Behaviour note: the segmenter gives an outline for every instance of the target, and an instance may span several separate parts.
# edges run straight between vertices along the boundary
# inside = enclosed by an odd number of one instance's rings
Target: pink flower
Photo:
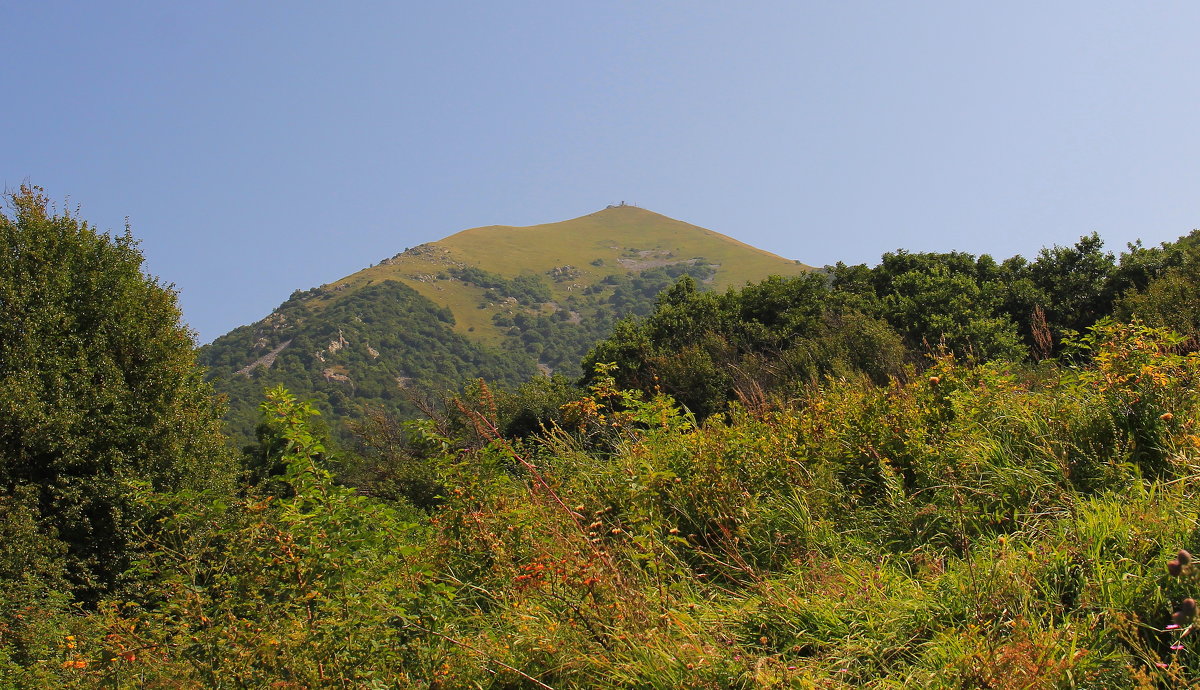
[[[1179,651],[1183,649],[1184,649],[1184,645],[1181,643],[1176,643],[1178,644],[1171,645],[1170,649],[1174,651]]]
[[[1169,665],[1166,663],[1162,662],[1158,662],[1157,661],[1156,666],[1160,668],[1167,668]]]
[[[1169,624],[1164,628],[1167,630],[1172,630],[1180,628],[1181,627],[1177,624],[1171,623],[1173,624]]]

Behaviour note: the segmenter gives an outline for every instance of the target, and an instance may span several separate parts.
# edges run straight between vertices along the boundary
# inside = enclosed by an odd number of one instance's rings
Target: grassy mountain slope
[[[240,436],[249,435],[263,389],[279,382],[315,401],[336,419],[355,416],[365,404],[410,413],[407,401],[413,389],[446,389],[467,378],[480,377],[512,385],[540,371],[578,375],[580,357],[622,317],[649,313],[657,294],[685,272],[709,288],[721,289],[773,275],[796,275],[811,269],[714,232],[635,207],[617,206],[569,221],[526,227],[490,226],[466,230],[436,242],[420,245],[337,281],[293,295],[267,318],[229,333],[202,349],[200,356],[220,390],[230,396],[232,429]]]
[[[511,310],[502,304],[486,305],[485,289],[450,277],[447,268],[473,266],[508,277],[527,275],[547,276],[554,299],[567,298],[613,274],[630,274],[657,267],[707,264],[716,269],[709,282],[712,288],[722,289],[771,275],[799,275],[810,268],[720,234],[637,207],[615,206],[572,220],[526,227],[488,226],[465,230],[439,241],[417,247],[333,283],[332,288],[354,290],[381,280],[401,280],[455,315],[456,330],[481,342],[496,343],[503,339],[503,331],[493,325],[493,315]],[[548,274],[556,269],[562,269],[556,277]]]

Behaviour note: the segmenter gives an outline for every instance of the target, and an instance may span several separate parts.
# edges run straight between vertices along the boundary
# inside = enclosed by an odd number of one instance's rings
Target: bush
[[[128,229],[119,237],[99,233],[67,212],[54,213],[40,189],[26,186],[8,196],[9,213],[0,218],[0,493],[31,495],[42,527],[66,544],[65,565],[78,595],[90,598],[114,585],[129,562],[131,542],[139,517],[128,488],[129,481],[146,481],[157,491],[228,489],[235,472],[220,429],[221,412],[194,362],[193,339],[182,323],[173,290],[141,272],[142,257]]]

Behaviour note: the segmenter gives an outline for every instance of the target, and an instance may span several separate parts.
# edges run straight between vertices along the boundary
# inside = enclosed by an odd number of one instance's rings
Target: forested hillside
[[[230,335],[244,344],[267,338],[254,370],[288,372],[288,352],[323,352],[332,375],[378,368],[380,380],[414,373],[374,362],[365,346],[402,349],[456,392],[412,418],[355,406],[354,443],[338,443],[312,402],[340,404],[317,389],[272,389],[261,402],[253,445],[235,454],[170,291],[144,274],[133,237],[100,234],[76,217],[54,212],[37,189],[22,188],[0,220],[0,556],[0,687],[839,688],[1184,688],[1200,681],[1194,629],[1199,589],[1200,369],[1196,238],[1108,254],[1097,237],[1001,261],[959,253],[890,253],[876,266],[843,266],[721,290],[700,290],[704,276],[678,276],[641,316],[621,322],[585,356],[581,378],[544,377],[499,357],[506,386],[454,379],[492,366],[471,339],[441,340],[454,316],[395,281],[361,286],[362,302],[330,300],[328,330],[304,330],[312,294],[295,296],[277,312],[280,334],[253,327]],[[539,299],[537,281],[470,273],[457,277],[517,299]],[[392,318],[411,324],[402,333],[376,326]],[[359,343],[366,355],[335,359]],[[422,340],[440,339],[435,357]]]
[[[243,440],[251,438],[263,392],[280,383],[314,401],[343,441],[349,436],[344,422],[375,408],[404,416],[416,415],[424,399],[442,394],[462,381],[480,377],[511,388],[538,372],[579,377],[581,357],[623,317],[648,315],[658,294],[684,274],[708,290],[737,286],[775,274],[798,275],[810,268],[748,246],[720,234],[624,204],[569,221],[522,228],[498,226],[471,229],[405,251],[350,276],[310,290],[298,291],[263,321],[236,329],[199,351],[216,389],[228,396],[230,429]]]

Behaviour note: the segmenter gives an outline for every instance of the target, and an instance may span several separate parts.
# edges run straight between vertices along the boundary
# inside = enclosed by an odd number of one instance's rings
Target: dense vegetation
[[[334,434],[346,442],[351,436],[343,421],[361,417],[371,408],[406,417],[416,416],[429,398],[458,387],[462,381],[481,378],[511,389],[534,375],[538,365],[573,378],[583,373],[578,363],[590,347],[607,335],[620,317],[647,315],[654,307],[656,295],[683,274],[704,281],[715,273],[709,265],[685,263],[611,274],[598,283],[563,299],[561,308],[544,309],[550,297],[549,277],[527,274],[511,279],[474,267],[454,267],[441,278],[483,288],[483,306],[502,302],[503,306],[491,319],[506,337],[501,343],[489,347],[453,331],[454,315],[400,281],[386,280],[342,295],[328,287],[296,292],[262,323],[240,327],[201,350],[200,358],[217,390],[227,396],[229,429],[243,443],[252,438],[262,397],[267,389],[280,384],[308,399],[331,421]]]
[[[887,253],[877,267],[836,265],[819,275],[772,279],[722,294],[704,293],[691,281],[681,281],[661,296],[651,317],[624,321],[586,357],[587,369],[601,362],[616,362],[620,385],[645,390],[660,387],[703,418],[735,399],[753,405],[769,391],[787,391],[800,382],[814,383],[860,371],[878,385],[928,366],[930,354],[949,354],[973,364],[991,361],[1033,362],[1060,354],[1065,340],[1113,313],[1123,319],[1139,317],[1147,323],[1171,327],[1190,336],[1200,332],[1197,312],[1186,305],[1200,305],[1196,234],[1154,249],[1133,245],[1118,258],[1103,250],[1100,239],[1092,234],[1071,247],[1044,248],[1032,263],[1019,256],[1001,262],[964,253]]]
[[[504,352],[483,348],[446,327],[454,317],[402,283],[390,281],[361,290],[329,307],[322,319],[309,321],[304,295],[296,295],[280,306],[266,322],[237,329],[203,351],[203,363],[213,371],[213,384],[228,397],[230,430],[240,439],[248,440],[258,420],[257,406],[267,388],[282,384],[313,401],[326,415],[336,418],[358,417],[366,404],[410,415],[417,412],[410,402],[412,389],[450,389],[466,378],[485,376],[502,384],[516,385],[536,372],[531,363]],[[271,362],[246,371],[246,353],[271,357]]]
[[[13,325],[0,340],[0,469],[0,687],[959,687],[1184,687],[1200,678],[1193,628],[1200,582],[1197,481],[1200,476],[1200,354],[1196,354],[1194,240],[1110,256],[1094,238],[1045,251],[1031,262],[952,254],[891,254],[875,268],[835,266],[825,274],[772,280],[723,293],[704,293],[687,277],[675,283],[644,318],[623,323],[591,353],[587,380],[537,377],[509,391],[475,381],[420,419],[401,421],[379,409],[359,419],[355,448],[332,446],[313,404],[279,387],[269,392],[236,485],[226,482],[228,455],[213,439],[216,413],[196,370],[169,291],[141,275],[131,239],[99,235],[28,190],[10,197],[0,250],[13,260],[0,276],[0,309]],[[439,314],[394,297],[388,308],[437,321]],[[89,520],[86,540],[72,530],[79,515],[112,517]]]
[[[507,329],[507,334],[515,337],[505,345],[511,350],[532,354],[556,373],[573,378],[581,376],[580,359],[595,343],[609,334],[619,318],[645,316],[654,309],[657,296],[682,275],[701,281],[711,278],[714,272],[709,265],[676,264],[633,272],[607,275],[600,283],[585,290],[581,296],[570,296],[564,302],[567,308],[548,315],[528,311],[497,315],[492,319],[496,325]],[[578,318],[571,318],[572,313],[578,314]]]
[[[139,511],[133,500],[135,485],[166,492],[231,487],[232,460],[220,431],[218,407],[195,365],[193,345],[170,290],[140,273],[141,257],[128,230],[118,237],[103,236],[68,213],[52,214],[40,189],[25,186],[9,197],[11,215],[0,215],[0,249],[3,253],[0,294],[0,534],[23,531],[36,524],[51,540],[0,539],[0,557],[18,576],[26,564],[32,577],[68,583],[80,598],[89,599],[116,588],[129,564],[130,542],[136,538]]]

